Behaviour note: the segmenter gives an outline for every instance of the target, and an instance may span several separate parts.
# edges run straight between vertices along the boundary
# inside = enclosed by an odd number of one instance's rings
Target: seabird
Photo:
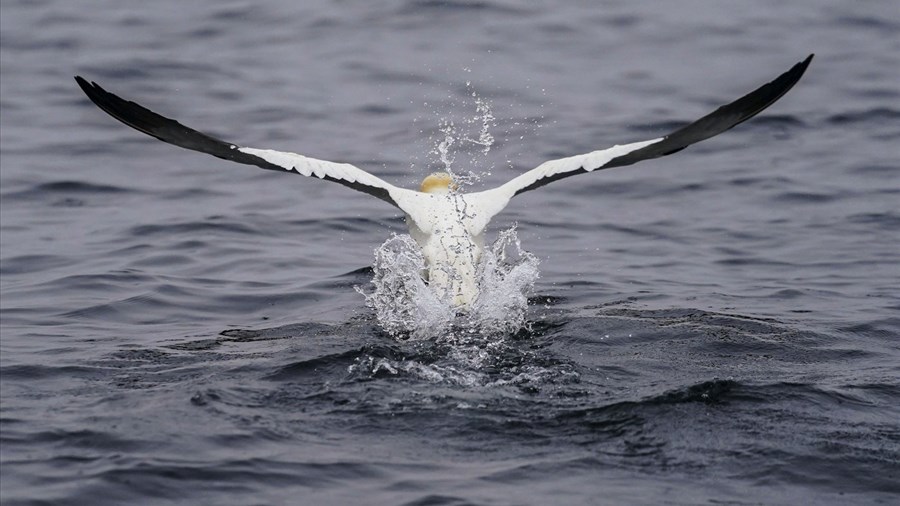
[[[425,276],[430,286],[454,305],[463,309],[471,306],[478,296],[477,267],[484,249],[484,231],[491,219],[506,207],[512,197],[569,176],[628,165],[678,152],[690,145],[717,135],[753,117],[777,101],[798,82],[814,56],[810,55],[780,76],[746,95],[663,137],[611,147],[607,149],[545,162],[496,188],[472,193],[462,193],[449,174],[440,172],[426,176],[418,191],[397,187],[352,165],[321,160],[294,153],[244,147],[209,136],[156,113],[134,102],[125,100],[78,76],[74,78],[93,103],[114,118],[135,129],[169,144],[210,154],[220,158],[272,170],[291,172],[334,182],[381,199],[404,212],[411,235],[420,247],[427,264]]]

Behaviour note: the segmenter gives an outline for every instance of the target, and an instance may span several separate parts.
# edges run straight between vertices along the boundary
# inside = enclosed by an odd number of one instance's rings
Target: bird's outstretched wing
[[[398,203],[409,190],[396,187],[371,174],[349,164],[324,161],[293,153],[242,147],[199,132],[154,112],[134,102],[125,100],[105,90],[97,84],[76,76],[75,80],[91,101],[114,118],[135,129],[169,144],[209,154],[224,159],[272,170],[293,172],[335,182],[356,190],[372,195],[397,207],[402,207]]]
[[[598,170],[629,165],[642,161],[675,153],[690,145],[720,134],[753,117],[777,101],[797,83],[809,65],[814,55],[810,54],[804,61],[798,63],[777,78],[735,101],[720,107],[711,113],[661,138],[617,146],[607,149],[566,158],[548,161],[501,186],[503,192],[511,197],[566,177]]]

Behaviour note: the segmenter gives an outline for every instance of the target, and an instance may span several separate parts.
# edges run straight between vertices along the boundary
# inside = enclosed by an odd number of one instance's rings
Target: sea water
[[[270,1],[43,2],[2,0],[0,9],[0,504],[18,505],[223,504],[520,505],[535,504],[895,504],[900,466],[898,163],[900,136],[900,31],[895,0],[765,2],[524,2],[497,0]],[[231,143],[351,163],[391,183],[414,189],[430,171],[446,169],[440,145],[448,136],[451,172],[481,177],[464,191],[492,188],[548,160],[661,136],[770,80],[812,52],[818,55],[797,87],[757,118],[669,157],[559,181],[516,197],[488,228],[488,245],[513,226],[523,249],[540,260],[540,275],[529,293],[530,266],[517,258],[513,240],[488,272],[510,291],[498,320],[519,331],[476,325],[436,304],[434,335],[418,309],[398,317],[404,330],[391,335],[356,287],[373,294],[373,251],[407,227],[395,207],[332,183],[233,163],[166,145],[110,119],[84,96],[71,77],[77,73],[120,95]],[[379,261],[391,275],[417,281],[416,253],[399,238],[388,249],[414,257]],[[530,293],[524,324],[512,311]],[[493,119],[480,115],[472,91],[489,106]]]

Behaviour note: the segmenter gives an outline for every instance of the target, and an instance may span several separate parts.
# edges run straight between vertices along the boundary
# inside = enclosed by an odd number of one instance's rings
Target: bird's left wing
[[[480,211],[475,228],[479,230],[516,195],[534,189],[563,178],[604,169],[629,165],[648,159],[656,158],[678,152],[690,145],[715,136],[755,116],[778,100],[798,82],[814,57],[810,54],[805,60],[798,63],[777,78],[761,87],[666,136],[655,139],[627,144],[571,157],[548,161],[496,188],[474,194],[471,198]]]
[[[400,201],[409,200],[411,191],[394,186],[371,174],[349,164],[324,161],[289,152],[242,147],[196,131],[174,120],[158,114],[134,102],[125,100],[105,90],[97,84],[76,76],[75,80],[91,101],[114,118],[135,129],[169,144],[209,154],[224,159],[272,170],[292,172],[334,182],[381,199],[403,210]]]

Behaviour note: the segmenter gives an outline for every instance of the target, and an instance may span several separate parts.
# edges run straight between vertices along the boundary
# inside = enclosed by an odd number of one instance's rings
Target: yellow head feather
[[[457,184],[453,182],[452,177],[447,172],[434,172],[426,177],[422,182],[420,187],[420,191],[426,193],[447,193],[450,191],[455,191],[459,188]]]

